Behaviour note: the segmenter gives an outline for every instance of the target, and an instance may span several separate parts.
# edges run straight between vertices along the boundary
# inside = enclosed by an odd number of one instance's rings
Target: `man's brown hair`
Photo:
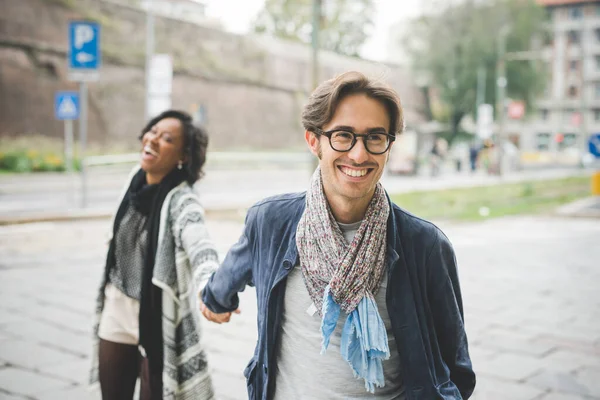
[[[360,72],[350,71],[322,83],[314,90],[302,112],[302,123],[306,131],[312,132],[316,129],[320,129],[332,119],[341,100],[349,95],[362,93],[373,99],[381,102],[386,108],[390,119],[389,134],[398,135],[402,133],[404,126],[403,112],[399,97],[395,91],[383,82],[369,78]]]

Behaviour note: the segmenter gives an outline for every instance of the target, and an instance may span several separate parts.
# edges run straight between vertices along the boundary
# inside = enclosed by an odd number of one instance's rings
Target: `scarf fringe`
[[[374,393],[375,387],[385,387],[382,361],[389,359],[390,355],[388,343],[387,331],[379,313],[377,305],[372,295],[367,294],[360,302],[356,309],[349,314],[342,330],[340,351],[343,359],[347,361],[353,372],[354,377],[365,379],[365,388],[369,393]],[[322,345],[321,354],[325,354],[332,334],[336,328],[340,313],[340,306],[334,301],[329,284],[327,285],[323,299],[321,331],[322,335]]]

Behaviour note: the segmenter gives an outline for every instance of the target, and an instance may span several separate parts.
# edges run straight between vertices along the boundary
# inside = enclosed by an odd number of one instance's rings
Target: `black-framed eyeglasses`
[[[328,137],[332,149],[339,152],[348,152],[354,147],[359,137],[362,138],[366,150],[372,154],[377,155],[385,153],[389,148],[391,144],[395,139],[395,136],[387,133],[379,133],[381,132],[362,134],[357,134],[353,132],[342,130],[337,130],[323,131],[317,128],[313,130],[314,133]]]

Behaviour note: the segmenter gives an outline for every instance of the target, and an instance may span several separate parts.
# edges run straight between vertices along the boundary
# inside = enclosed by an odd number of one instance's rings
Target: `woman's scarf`
[[[153,269],[157,250],[160,225],[160,215],[163,203],[169,192],[186,179],[184,171],[175,168],[156,185],[147,185],[146,172],[141,169],[132,178],[129,188],[118,209],[113,226],[113,239],[110,243],[107,260],[106,277],[108,278],[109,271],[115,264],[115,245],[114,240],[121,221],[130,205],[134,206],[138,211],[147,216],[148,245],[145,253],[141,287],[139,321],[139,343],[144,349],[149,362],[151,372],[153,379],[161,379],[163,363],[162,316],[162,290],[152,284]]]

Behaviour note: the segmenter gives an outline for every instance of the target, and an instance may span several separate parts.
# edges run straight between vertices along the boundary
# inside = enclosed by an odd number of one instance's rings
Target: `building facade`
[[[589,135],[600,132],[600,0],[538,0],[538,3],[547,9],[549,34],[543,44],[541,57],[547,64],[548,81],[544,93],[536,103],[536,109],[524,123],[508,119],[506,125],[506,131],[509,137],[518,140],[525,162],[576,163],[586,151]],[[528,160],[528,154],[532,159]]]

